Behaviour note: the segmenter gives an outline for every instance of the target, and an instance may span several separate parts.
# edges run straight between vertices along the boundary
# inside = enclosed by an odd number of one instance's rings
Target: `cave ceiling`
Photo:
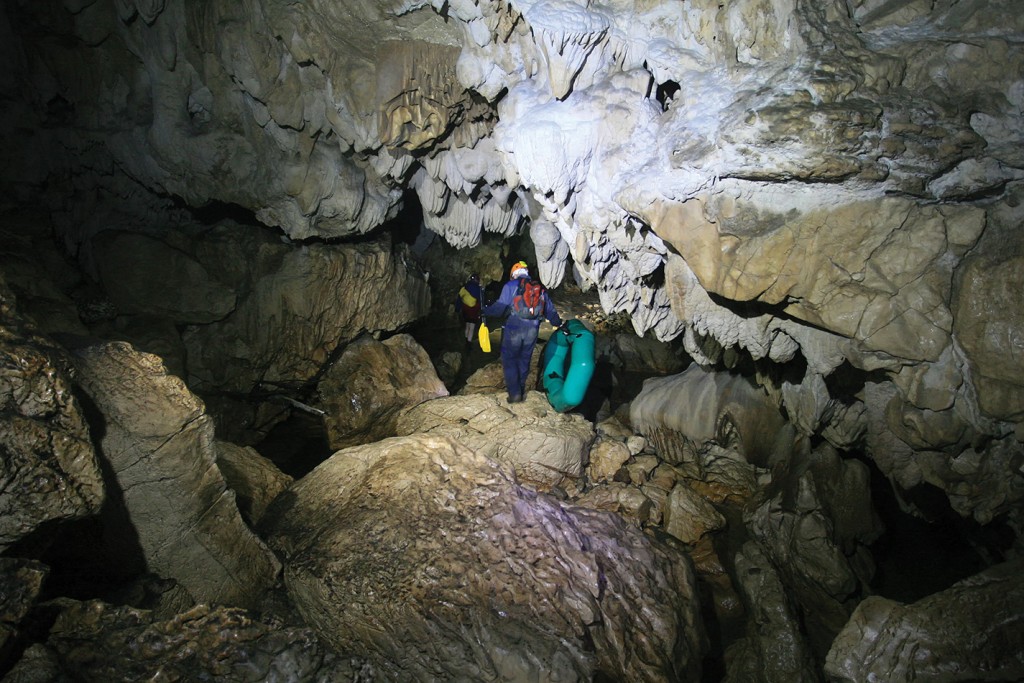
[[[843,447],[867,438],[883,470],[907,486],[924,481],[942,484],[960,512],[986,521],[1022,497],[1019,475],[984,500],[952,484],[988,465],[961,460],[964,453],[1019,473],[1024,399],[1024,318],[1020,304],[1024,243],[1020,236],[1024,166],[1024,19],[1012,0],[689,0],[414,0],[396,1],[142,0],[35,2],[4,0],[1,16],[4,184],[11,200],[31,197],[52,211],[72,252],[112,225],[151,232],[155,213],[178,206],[237,205],[296,242],[365,236],[396,216],[414,190],[427,228],[458,248],[477,248],[485,234],[530,237],[539,274],[550,288],[569,280],[597,292],[606,312],[628,314],[638,335],[681,340],[694,359],[711,366],[742,352],[756,361],[807,361],[800,385],[776,383],[780,401],[800,427]],[[829,377],[848,366],[879,379],[839,399]]]

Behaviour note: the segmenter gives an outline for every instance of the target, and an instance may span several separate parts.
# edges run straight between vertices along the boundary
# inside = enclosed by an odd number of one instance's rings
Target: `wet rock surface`
[[[71,681],[101,682],[161,679],[235,681],[272,680],[309,681],[352,680],[359,675],[361,663],[331,653],[308,628],[293,626],[237,608],[198,605],[169,619],[159,619],[146,610],[114,606],[97,601],[59,600],[46,607],[55,614],[46,645],[34,645],[3,680],[17,683]]]
[[[402,436],[416,434],[443,435],[456,440],[480,454],[512,466],[520,480],[541,488],[567,485],[582,475],[584,464],[594,433],[592,426],[579,415],[557,413],[539,392],[529,392],[522,403],[510,404],[499,394],[479,394],[452,397],[426,402],[407,411],[399,418],[397,433]]]

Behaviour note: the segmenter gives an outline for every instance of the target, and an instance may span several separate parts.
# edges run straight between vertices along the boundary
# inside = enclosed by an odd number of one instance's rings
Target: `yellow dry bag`
[[[480,347],[483,352],[488,353],[491,351],[490,338],[490,332],[486,325],[485,321],[481,320],[481,322],[478,333],[478,338]]]

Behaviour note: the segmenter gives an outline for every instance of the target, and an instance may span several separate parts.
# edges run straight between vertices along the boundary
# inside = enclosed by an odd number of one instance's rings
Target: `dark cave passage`
[[[877,594],[904,603],[910,603],[948,588],[957,582],[976,574],[992,564],[1003,561],[1005,552],[1012,542],[1012,533],[1007,534],[999,521],[985,526],[963,518],[951,507],[945,493],[928,484],[921,484],[909,491],[898,492],[904,504],[897,498],[896,488],[868,458],[861,458],[870,469],[872,501],[885,527],[885,531],[871,547],[876,564],[876,572],[872,587]],[[920,510],[920,515],[911,514],[904,507],[909,504]]]

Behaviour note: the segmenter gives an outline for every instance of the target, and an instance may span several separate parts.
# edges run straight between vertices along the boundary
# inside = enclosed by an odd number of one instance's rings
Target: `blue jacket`
[[[527,279],[522,277],[510,281],[505,284],[498,299],[483,309],[483,315],[491,317],[502,317],[509,313],[514,297],[517,292],[520,279]],[[544,294],[544,316],[553,326],[557,327],[561,325],[561,320],[546,290]],[[540,319],[528,319],[520,318],[514,315],[510,315],[506,324],[511,326],[528,325],[539,327]]]

